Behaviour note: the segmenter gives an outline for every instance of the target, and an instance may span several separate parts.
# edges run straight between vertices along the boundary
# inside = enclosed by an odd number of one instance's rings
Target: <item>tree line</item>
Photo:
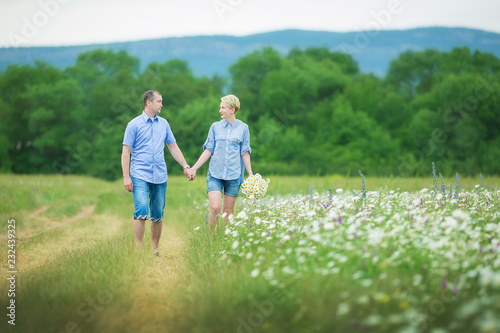
[[[167,119],[188,162],[194,163],[199,155],[211,124],[219,119],[219,98],[231,92],[240,98],[241,108],[236,116],[250,126],[253,170],[267,175],[326,174],[355,174],[361,169],[366,175],[395,176],[429,175],[431,163],[435,161],[443,175],[499,174],[500,146],[500,59],[491,54],[459,47],[447,52],[432,49],[421,51],[406,51],[393,60],[384,78],[360,72],[357,64],[349,54],[330,51],[326,48],[292,49],[286,56],[269,46],[242,57],[229,68],[229,77],[196,77],[186,61],[175,59],[160,63],[152,63],[143,71],[139,72],[139,60],[123,52],[96,50],[80,54],[74,65],[61,70],[40,61],[32,65],[12,65],[0,73],[0,171],[6,173],[35,174],[39,173],[84,174],[111,180],[121,177],[120,157],[124,130],[128,122],[143,111],[142,94],[149,89],[161,91],[164,103],[161,115]],[[181,170],[166,152],[169,174],[181,174]]]

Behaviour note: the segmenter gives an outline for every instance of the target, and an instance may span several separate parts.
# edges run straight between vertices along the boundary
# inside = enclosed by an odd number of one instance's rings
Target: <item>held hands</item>
[[[185,170],[184,168],[184,173],[189,180],[190,181],[194,180],[196,176],[196,170],[195,170],[192,168],[186,168]]]

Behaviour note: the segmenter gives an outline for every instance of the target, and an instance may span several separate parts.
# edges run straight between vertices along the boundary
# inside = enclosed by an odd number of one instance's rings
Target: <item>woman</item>
[[[211,125],[206,141],[203,146],[204,151],[198,160],[189,171],[192,177],[196,177],[196,172],[209,158],[210,160],[207,176],[207,190],[210,204],[209,219],[209,227],[211,233],[213,226],[217,223],[220,213],[222,207],[224,216],[228,217],[233,214],[236,199],[242,183],[243,183],[244,169],[245,168],[249,176],[253,174],[251,167],[250,155],[251,151],[249,130],[247,125],[235,117],[240,107],[239,99],[233,95],[228,95],[221,98],[219,113],[220,113],[222,120]],[[222,205],[222,193],[224,193],[224,200]]]

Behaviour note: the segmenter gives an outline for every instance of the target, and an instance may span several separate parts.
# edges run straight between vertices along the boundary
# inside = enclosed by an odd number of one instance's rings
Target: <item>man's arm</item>
[[[184,168],[184,173],[188,178],[192,179],[188,174],[187,172],[188,168],[183,167],[188,166],[188,165],[181,151],[176,142],[169,144],[167,146],[173,158]]]
[[[127,191],[132,192],[133,188],[133,184],[130,175],[130,158],[132,147],[125,145],[123,145],[123,147],[121,159],[122,169],[124,181],[124,186]]]
[[[188,165],[181,151],[176,142],[167,145],[168,149],[169,149],[170,153],[175,160],[183,167],[187,165]]]

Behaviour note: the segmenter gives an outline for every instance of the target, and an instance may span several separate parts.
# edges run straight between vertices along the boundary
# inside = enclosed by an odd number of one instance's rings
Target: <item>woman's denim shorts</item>
[[[233,180],[223,180],[212,177],[209,172],[207,175],[207,192],[214,191],[218,191],[222,192],[226,195],[234,197],[238,197],[238,194],[242,183],[240,178]]]

